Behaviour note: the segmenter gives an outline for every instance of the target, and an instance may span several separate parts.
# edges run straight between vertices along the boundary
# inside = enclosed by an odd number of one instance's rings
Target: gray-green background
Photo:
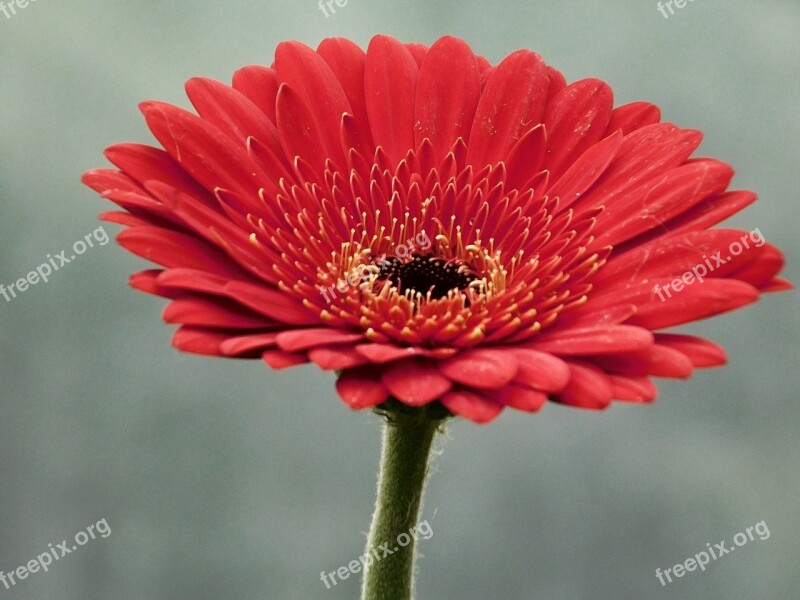
[[[50,600],[356,599],[359,583],[352,578],[327,591],[318,577],[360,555],[373,502],[380,427],[375,416],[350,412],[334,395],[333,376],[308,367],[270,373],[261,362],[234,362],[179,354],[168,345],[172,329],[159,320],[164,301],[129,290],[126,277],[146,264],[111,244],[90,251],[12,302],[0,299],[0,565],[7,573],[103,517],[113,531],[7,591],[0,586],[0,598]],[[100,151],[115,141],[152,141],[135,106],[142,99],[160,99],[186,106],[181,84],[192,75],[228,79],[239,65],[269,62],[277,42],[295,38],[314,46],[325,36],[348,36],[363,46],[378,31],[427,44],[446,32],[459,35],[494,62],[519,47],[533,48],[572,79],[597,75],[613,85],[618,103],[644,98],[662,106],[665,120],[705,130],[701,154],[720,157],[737,167],[736,187],[758,190],[762,199],[731,222],[744,229],[756,228],[788,254],[787,276],[798,281],[798,133],[800,5],[795,1],[695,0],[666,20],[651,1],[510,2],[352,0],[327,19],[313,0],[197,2],[145,0],[137,3],[37,0],[9,20],[0,14],[0,283],[8,284],[97,227],[96,213],[111,208],[78,183],[83,170],[105,164]],[[737,599],[786,600],[798,598],[800,535],[798,448],[797,292],[789,292],[692,328],[724,344],[731,358],[728,368],[701,372],[688,382],[660,382],[660,400],[648,407],[617,404],[601,415],[551,405],[535,416],[509,412],[487,427],[455,422],[437,462],[424,511],[435,533],[422,544],[417,596],[421,599]],[[667,568],[763,519],[772,533],[663,588],[654,570]]]

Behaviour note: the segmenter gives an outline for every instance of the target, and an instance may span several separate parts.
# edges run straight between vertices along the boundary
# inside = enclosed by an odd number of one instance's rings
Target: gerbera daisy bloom
[[[105,155],[117,168],[86,172],[83,182],[125,210],[101,214],[101,219],[127,226],[117,239],[122,246],[160,266],[131,276],[132,287],[170,299],[163,318],[179,326],[173,341],[179,350],[223,357],[261,358],[274,369],[310,362],[339,373],[337,392],[351,408],[428,406],[478,422],[490,421],[506,407],[535,412],[548,400],[587,409],[605,409],[612,400],[650,402],[657,396],[651,377],[690,377],[694,368],[722,365],[724,350],[706,339],[661,330],[738,308],[790,284],[776,277],[784,263],[781,253],[764,239],[716,266],[708,258],[744,240],[748,232],[711,227],[752,203],[756,196],[751,191],[729,191],[733,168],[717,159],[692,157],[702,134],[660,121],[660,109],[644,101],[614,107],[611,87],[596,78],[571,82],[534,52],[520,49],[494,66],[455,37],[443,37],[428,47],[377,35],[365,52],[346,39],[327,39],[315,50],[295,41],[278,45],[273,66],[246,66],[235,73],[231,86],[208,79],[190,79],[185,89],[197,114],[158,101],[141,104],[146,123],[163,149],[131,143],[110,146]],[[691,284],[683,276],[697,265],[714,266]]]

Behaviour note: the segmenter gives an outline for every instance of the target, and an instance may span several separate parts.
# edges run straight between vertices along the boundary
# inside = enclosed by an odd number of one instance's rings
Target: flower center
[[[440,258],[415,254],[411,258],[404,261],[396,257],[392,257],[384,262],[377,277],[378,280],[388,280],[402,294],[410,293],[435,300],[443,298],[452,290],[464,290],[477,278],[468,265],[459,261],[446,261]]]

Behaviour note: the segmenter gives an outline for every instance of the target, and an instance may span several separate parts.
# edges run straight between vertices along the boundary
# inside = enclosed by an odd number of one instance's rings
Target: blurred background
[[[360,585],[355,576],[327,590],[318,573],[337,569],[362,553],[374,498],[381,423],[370,413],[353,413],[335,397],[333,376],[308,366],[272,373],[259,361],[227,361],[180,354],[169,346],[172,329],[159,320],[164,301],[129,289],[127,276],[147,264],[111,244],[93,248],[9,303],[0,297],[0,569],[8,573],[104,517],[112,531],[7,590],[0,585],[0,598],[50,600],[357,599]],[[197,74],[228,81],[238,66],[270,62],[277,42],[294,38],[315,47],[324,36],[346,36],[364,47],[376,32],[429,44],[446,32],[460,36],[494,63],[517,48],[533,48],[571,80],[594,75],[611,83],[618,104],[641,99],[659,103],[667,120],[706,132],[699,154],[720,157],[738,169],[733,187],[758,190],[761,200],[727,223],[746,230],[757,228],[788,255],[787,277],[799,282],[798,179],[800,5],[794,0],[695,0],[665,19],[654,1],[482,2],[475,0],[350,0],[326,17],[314,0],[197,2],[143,0],[136,3],[39,0],[0,20],[0,281],[8,285],[97,228],[96,214],[111,207],[78,182],[83,170],[106,165],[100,151],[116,141],[153,142],[136,107],[142,99],[159,99],[188,107],[181,86]],[[682,382],[659,381],[660,399],[651,407],[616,405],[601,415],[550,405],[534,416],[507,411],[489,427],[455,421],[437,459],[424,511],[434,535],[420,544],[419,599],[786,599],[799,597],[800,568],[798,348],[798,293],[768,295],[756,306],[681,330],[708,336],[727,347],[731,364]],[[772,534],[662,587],[654,570],[667,568],[763,520]]]

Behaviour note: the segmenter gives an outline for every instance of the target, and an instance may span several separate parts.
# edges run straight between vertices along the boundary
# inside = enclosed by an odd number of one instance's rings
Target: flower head
[[[377,35],[366,52],[345,39],[326,39],[316,51],[295,41],[279,44],[273,67],[248,66],[235,73],[231,87],[209,79],[190,79],[185,88],[197,114],[159,102],[144,102],[140,109],[162,149],[135,144],[114,145],[105,154],[117,168],[86,173],[85,183],[125,210],[101,215],[128,228],[117,236],[121,246],[161,266],[132,275],[132,287],[171,299],[163,318],[180,326],[173,340],[179,350],[219,356],[263,359],[276,369],[312,361],[324,369],[342,371],[336,387],[344,402],[357,409],[380,405],[391,398],[413,407],[439,402],[451,412],[482,423],[508,407],[535,412],[548,400],[584,408],[605,408],[613,399],[647,403],[657,396],[651,377],[688,377],[695,368],[724,364],[724,350],[703,338],[658,331],[756,302],[761,292],[786,289],[790,284],[776,277],[784,262],[781,253],[762,238],[716,265],[708,258],[745,244],[746,231],[710,228],[755,201],[753,192],[727,190],[734,173],[729,165],[711,158],[692,158],[702,134],[661,122],[658,107],[641,101],[614,108],[611,88],[599,79],[584,79],[567,85],[563,76],[532,51],[518,50],[493,67],[458,38],[442,37],[429,48]]]

